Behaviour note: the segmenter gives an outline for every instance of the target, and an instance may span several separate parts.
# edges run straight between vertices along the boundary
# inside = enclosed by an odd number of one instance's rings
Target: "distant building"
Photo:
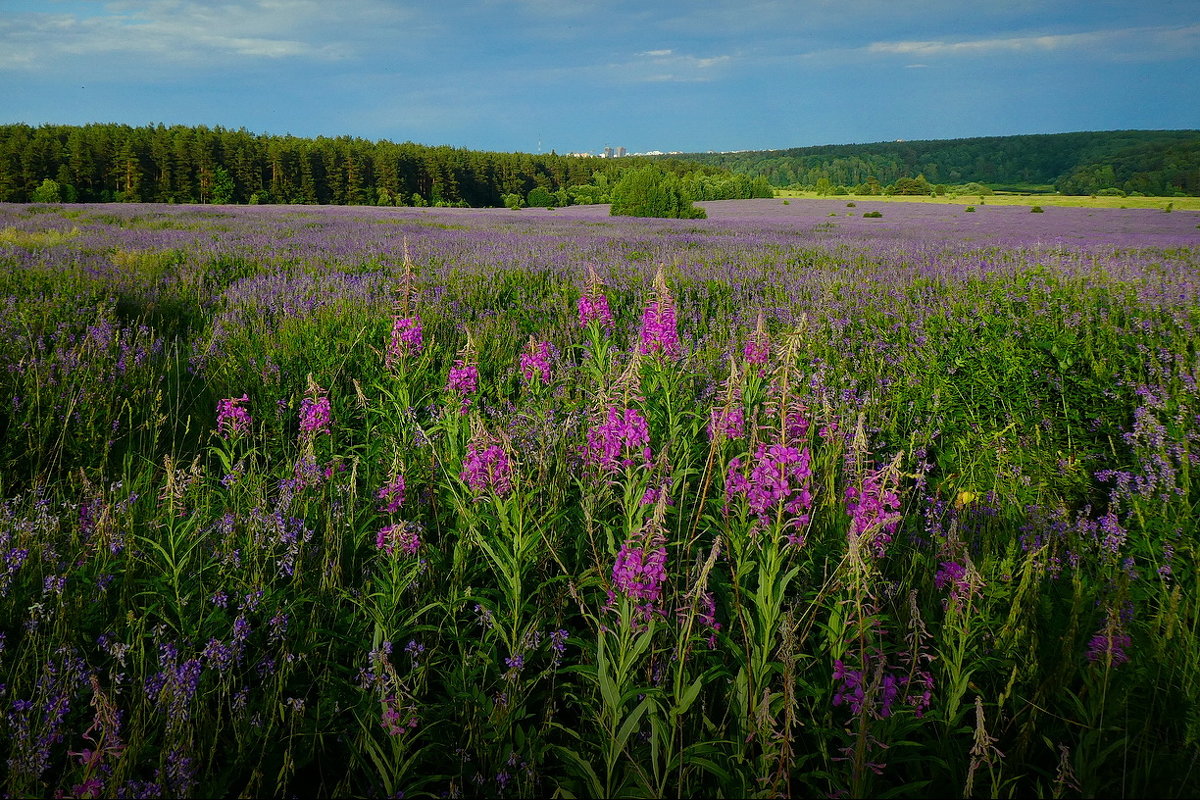
[[[603,158],[614,158],[614,148],[606,145],[603,149]]]
[[[627,153],[626,148],[622,146],[617,146],[615,156],[618,157],[624,157]]]

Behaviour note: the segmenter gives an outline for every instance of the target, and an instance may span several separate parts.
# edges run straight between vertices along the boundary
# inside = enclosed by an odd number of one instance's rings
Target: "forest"
[[[844,187],[850,194],[882,194],[885,187],[901,179],[922,177],[932,185],[983,184],[998,190],[1057,192],[1076,195],[1116,193],[1170,196],[1200,194],[1200,130],[1146,131],[1120,131],[1068,133],[818,146],[779,150],[681,154],[671,157],[724,168],[753,177],[764,176],[773,186],[807,189]]]
[[[364,140],[347,136],[307,138],[258,134],[223,127],[97,124],[79,126],[14,124],[0,126],[0,202],[133,202],[251,204],[274,203],[356,205],[511,207],[605,203],[623,170],[646,163],[638,158],[606,159],[540,154],[484,152],[451,147]],[[691,200],[738,199],[771,195],[768,183],[715,167],[686,161],[657,165],[679,178]]]

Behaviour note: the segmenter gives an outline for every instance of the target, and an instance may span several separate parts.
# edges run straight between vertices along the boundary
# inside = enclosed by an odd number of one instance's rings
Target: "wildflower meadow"
[[[284,206],[0,205],[0,793],[14,797],[1097,797],[1189,797],[1200,793],[1200,485],[1190,481],[1200,459],[1200,212],[907,204],[831,199],[704,202],[707,220],[613,218],[602,206],[544,210]]]

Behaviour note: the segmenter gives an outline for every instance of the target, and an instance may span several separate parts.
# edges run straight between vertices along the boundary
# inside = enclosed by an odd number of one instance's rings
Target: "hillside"
[[[817,146],[778,150],[672,155],[676,158],[724,168],[753,177],[764,176],[775,187],[815,188],[821,180],[836,188],[894,184],[898,179],[922,176],[931,184],[959,185],[975,181],[999,189],[1037,187],[1072,194],[1092,194],[1108,190],[1170,196],[1200,194],[1200,130],[1159,131],[1121,131],[1089,132]]]

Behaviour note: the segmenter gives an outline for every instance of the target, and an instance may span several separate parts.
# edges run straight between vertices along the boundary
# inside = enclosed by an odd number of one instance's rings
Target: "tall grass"
[[[360,230],[344,217],[325,231],[329,260],[287,256],[271,222],[245,213],[252,250],[229,252],[223,242],[139,244],[137,222],[94,221],[70,238],[22,233],[3,251],[0,442],[0,697],[3,791],[13,796],[228,796],[1193,796],[1198,785],[1200,668],[1195,465],[1200,448],[1194,249],[1096,251],[995,246],[901,253],[847,240],[792,245],[710,219],[702,229],[664,223],[686,257],[647,265],[627,255],[648,240],[640,224],[576,221],[546,231],[452,213],[454,227],[406,226],[368,257],[337,251]],[[460,255],[488,250],[507,263],[519,252],[546,252],[544,262],[495,269]],[[21,230],[55,230],[50,220],[12,214]]]

